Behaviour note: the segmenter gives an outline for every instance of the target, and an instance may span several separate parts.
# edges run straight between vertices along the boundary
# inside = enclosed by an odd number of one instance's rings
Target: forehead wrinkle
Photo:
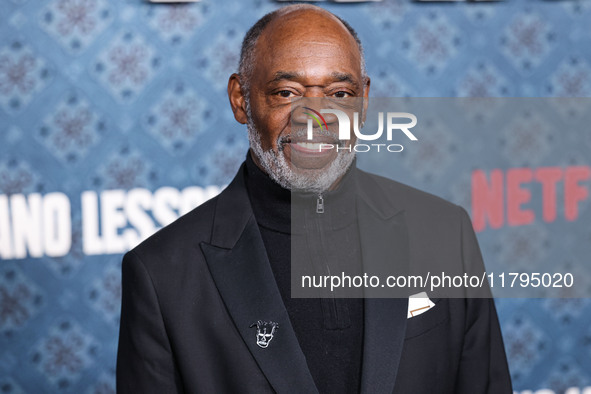
[[[306,73],[301,72],[297,71],[278,71],[273,74],[273,78],[266,83],[270,84],[284,80],[297,81],[305,80],[307,76]],[[331,80],[330,82],[347,82],[354,85],[358,85],[358,81],[356,79],[352,74],[334,71],[335,72],[331,72],[329,76]]]
[[[333,45],[333,42],[329,42],[331,41],[324,39],[326,40],[321,41],[315,40],[305,40],[310,44],[327,46]]]
[[[277,35],[266,37],[259,43],[261,47],[265,48],[265,52],[270,53],[274,53],[276,58],[277,56],[289,58],[292,54],[291,48],[297,48],[297,58],[301,59],[314,58],[327,58],[340,57],[352,59],[356,59],[355,63],[360,62],[361,56],[357,45],[352,38],[336,35],[328,38],[325,34],[321,39],[314,35],[314,32],[307,31],[305,32],[300,32],[295,36],[288,38]]]
[[[358,56],[359,53],[357,45],[353,40],[348,37],[344,37],[340,35],[331,35],[323,34],[321,39],[315,36],[314,37],[315,32],[303,31],[287,39],[278,35],[272,36],[265,39],[265,46],[272,51],[280,50],[286,46],[292,44],[302,48],[309,48],[311,52],[316,46],[316,50],[320,53],[310,53],[310,56],[317,56],[322,54],[322,51],[318,51],[318,47],[323,48],[328,48],[332,51],[340,51],[349,52],[351,55]]]
[[[283,80],[295,80],[302,79],[305,77],[304,73],[295,71],[277,71],[276,73],[275,71],[273,78],[268,82],[269,84]]]
[[[357,83],[353,75],[349,73],[333,72],[332,71],[331,76],[334,80],[341,82],[348,82],[353,84]]]
[[[343,66],[347,66],[349,62],[354,67],[361,63],[358,51],[351,50],[351,47],[338,46],[331,43],[324,43],[320,46],[316,44],[309,46],[304,42],[299,42],[296,48],[287,47],[284,45],[271,48],[270,52],[276,54],[272,56],[267,55],[258,59],[272,64],[280,60],[292,64],[299,64],[303,61],[313,61],[309,65],[317,64],[320,59],[341,59],[340,65],[336,71]]]

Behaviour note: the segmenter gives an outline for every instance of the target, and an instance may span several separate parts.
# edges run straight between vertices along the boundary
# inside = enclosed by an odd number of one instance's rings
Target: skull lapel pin
[[[256,342],[258,346],[264,349],[268,347],[270,342],[273,338],[276,331],[279,327],[278,323],[271,321],[266,321],[258,320],[257,322],[250,325],[250,328],[255,327],[257,328],[256,338]]]

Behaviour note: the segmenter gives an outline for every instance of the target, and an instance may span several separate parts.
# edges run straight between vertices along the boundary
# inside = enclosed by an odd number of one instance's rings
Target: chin
[[[355,157],[355,152],[350,152],[346,150],[338,153],[334,159],[321,168],[316,169],[300,168],[296,166],[286,158],[282,149],[276,151],[272,149],[266,150],[262,148],[260,136],[253,124],[249,121],[248,126],[248,135],[251,149],[254,155],[257,159],[261,168],[277,183],[284,188],[296,192],[305,192],[322,193],[329,190],[347,171],[351,166]]]
[[[292,191],[321,193],[330,190],[333,185],[345,174],[350,167],[355,157],[355,153],[344,152],[340,153],[329,163],[324,168],[316,169],[306,169],[298,168],[287,160],[282,152],[275,152],[271,150],[259,152],[259,156],[254,148],[253,150],[265,172],[276,182],[283,187]]]

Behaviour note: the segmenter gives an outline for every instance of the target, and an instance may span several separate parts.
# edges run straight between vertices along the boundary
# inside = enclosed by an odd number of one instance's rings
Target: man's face
[[[319,99],[343,99],[353,97],[368,97],[369,83],[362,78],[360,53],[353,37],[337,19],[327,14],[313,10],[293,11],[269,24],[258,40],[255,50],[256,57],[250,81],[249,105],[245,105],[246,121],[255,162],[276,181],[286,188],[319,192],[332,188],[346,171],[353,159],[354,154],[342,149],[338,154],[336,149],[320,150],[319,143],[347,145],[355,141],[338,141],[336,117],[325,115],[331,133],[315,132],[312,141],[307,139],[307,116],[303,108],[313,102],[319,111]]]

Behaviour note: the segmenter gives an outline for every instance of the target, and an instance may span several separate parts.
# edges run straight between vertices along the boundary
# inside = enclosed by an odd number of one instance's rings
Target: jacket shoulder
[[[151,260],[156,256],[166,256],[171,257],[177,255],[188,248],[199,248],[199,243],[208,241],[211,237],[214,216],[217,203],[219,199],[218,195],[195,208],[159,230],[131,250],[131,252],[135,254],[145,262]]]
[[[451,202],[433,194],[385,177],[360,170],[360,187],[363,192],[371,191],[377,195],[385,203],[410,212],[419,211],[425,215],[434,214],[440,216],[445,214],[456,216],[460,213],[465,212],[463,208]]]

